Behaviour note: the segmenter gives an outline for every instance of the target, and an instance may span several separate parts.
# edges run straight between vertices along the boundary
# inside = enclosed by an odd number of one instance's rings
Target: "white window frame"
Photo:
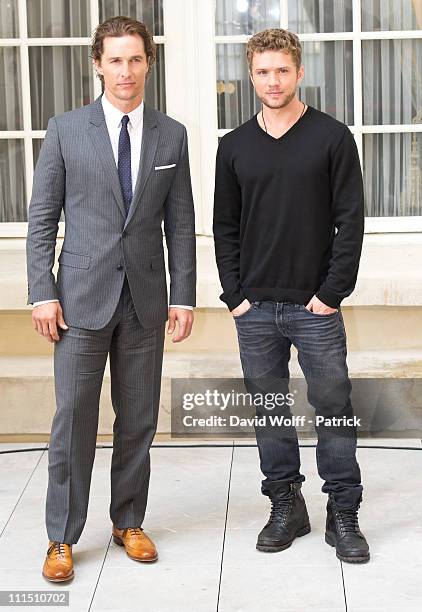
[[[19,38],[0,39],[0,47],[18,47],[20,58],[20,73],[22,88],[22,106],[23,130],[9,131],[0,131],[0,139],[19,139],[24,141],[25,179],[27,206],[29,206],[32,191],[33,175],[33,139],[41,139],[45,137],[46,130],[32,130],[29,55],[29,47],[52,46],[89,46],[91,42],[91,37],[56,37],[40,38],[28,37],[27,24],[27,9],[26,0],[17,0],[19,28]],[[27,235],[27,222],[0,222],[0,238],[21,238]],[[89,0],[91,24],[99,24],[98,0]],[[101,94],[101,83],[92,68],[93,78],[94,99]],[[58,238],[64,237],[64,222],[59,222]],[[158,44],[165,44],[165,36],[154,36],[154,41]]]
[[[165,45],[166,112],[186,125],[189,137],[190,162],[196,213],[196,228],[198,236],[212,236],[212,220],[215,156],[219,136],[231,130],[218,129],[216,85],[216,43],[246,43],[250,36],[215,36],[215,0],[163,0],[164,36],[154,36],[155,43]],[[361,0],[353,0],[353,32],[305,34],[299,35],[300,41],[353,41],[354,125],[349,126],[354,135],[361,160],[363,133],[376,133],[422,132],[422,124],[406,125],[363,125],[362,114],[361,41],[381,39],[422,39],[422,30],[410,31],[383,31],[361,32]],[[0,139],[24,139],[25,168],[27,203],[29,204],[32,189],[33,171],[33,138],[44,138],[45,130],[32,130],[31,120],[29,65],[29,46],[90,45],[90,38],[27,38],[26,0],[18,0],[19,38],[0,39],[0,47],[18,46],[20,50],[20,64],[22,88],[23,131],[0,131]],[[422,232],[422,216],[408,217],[366,217],[365,233]],[[3,222],[0,226],[0,238],[25,237],[27,232],[27,223]],[[288,0],[280,0],[280,27],[288,27]],[[99,20],[97,0],[90,0],[91,24],[97,24]],[[98,79],[94,77],[94,97],[101,94],[101,85]],[[64,236],[64,223],[59,223],[59,237]]]
[[[361,0],[352,0],[353,18],[353,32],[299,34],[299,39],[303,42],[352,41],[353,47],[354,122],[349,128],[354,135],[362,165],[362,148],[363,134],[376,133],[383,133],[422,132],[422,124],[380,125],[363,125],[362,100],[362,71],[361,40],[398,39],[422,39],[422,30],[392,31],[361,31]],[[422,232],[422,216],[402,217],[366,217],[365,226],[365,233],[371,233]],[[204,41],[213,40],[213,58],[208,57],[208,61],[215,65],[215,44],[246,43],[251,36],[245,35],[228,36],[220,35],[215,35],[215,17],[211,9],[214,4],[213,0],[202,0],[201,7],[202,25],[203,29],[200,40]],[[216,140],[210,130],[216,129],[217,138],[232,130],[226,129],[218,129],[217,122],[216,97],[214,88],[213,99],[215,103],[214,122],[210,121],[209,117],[205,119],[201,132],[203,136],[207,132],[210,143]],[[288,0],[280,0],[280,27],[288,28]],[[211,216],[212,202],[206,199],[205,206],[208,212],[207,217]],[[209,168],[212,163],[211,155],[207,160],[203,160],[204,167]],[[212,231],[208,221],[206,229],[207,234]],[[214,67],[213,84],[217,81]],[[207,193],[212,186],[208,180]],[[208,5],[206,16],[204,4]]]

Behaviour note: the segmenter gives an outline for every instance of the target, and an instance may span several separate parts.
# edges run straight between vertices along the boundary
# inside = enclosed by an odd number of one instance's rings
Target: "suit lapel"
[[[138,175],[131,205],[126,222],[125,227],[129,223],[138,205],[145,187],[146,183],[151,171],[156,153],[158,143],[159,133],[154,110],[147,107],[144,102],[143,130],[142,137],[141,154]]]
[[[100,96],[92,103],[90,120],[88,130],[89,135],[96,150],[100,161],[103,167],[118,206],[123,216],[126,217],[126,213],[122,196],[119,178],[108,131],[105,119]]]

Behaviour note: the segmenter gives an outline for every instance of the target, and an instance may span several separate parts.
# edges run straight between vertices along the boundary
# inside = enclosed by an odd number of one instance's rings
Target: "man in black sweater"
[[[358,511],[362,498],[360,470],[356,458],[356,430],[350,398],[351,387],[346,362],[346,338],[340,303],[353,291],[356,281],[363,239],[364,215],[362,175],[355,140],[346,125],[298,100],[297,89],[304,75],[299,38],[294,34],[284,29],[272,29],[255,34],[246,45],[251,80],[263,109],[251,119],[222,138],[217,152],[214,217],[215,250],[223,293],[220,297],[227,305],[235,320],[246,387],[252,393],[267,391],[285,392],[288,388],[290,348],[294,344],[308,387],[308,398],[321,422],[316,421],[318,471],[324,482],[322,490],[328,494],[325,541],[336,548],[337,558],[356,563],[369,561],[369,547],[358,525]],[[295,537],[310,533],[310,524],[300,484],[306,479],[301,473],[297,434],[294,426],[280,428],[255,427],[263,475],[262,492],[270,498],[272,505],[270,518],[258,537],[257,550],[270,552],[282,550],[290,546]],[[291,417],[290,408],[279,407],[280,416]],[[265,408],[257,407],[258,416],[265,414]]]

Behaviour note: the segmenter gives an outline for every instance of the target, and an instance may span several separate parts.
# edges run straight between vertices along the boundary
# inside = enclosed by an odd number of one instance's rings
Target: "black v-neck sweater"
[[[214,208],[214,235],[217,264],[223,291],[221,298],[231,311],[246,298],[250,301],[260,300],[289,301],[305,304],[315,295],[328,306],[335,308],[353,291],[356,282],[364,230],[364,207],[362,173],[355,141],[348,127],[328,115],[310,106],[305,113],[284,135],[277,139],[268,134],[258,125],[257,115],[222,138],[217,151]]]

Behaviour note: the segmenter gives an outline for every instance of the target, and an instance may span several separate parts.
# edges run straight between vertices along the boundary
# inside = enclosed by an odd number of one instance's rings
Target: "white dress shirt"
[[[130,112],[126,113],[129,117],[128,130],[131,146],[131,164],[132,186],[132,191],[134,193],[139,169],[142,141],[143,124],[144,102],[142,101],[140,105]],[[105,94],[103,94],[101,100],[106,123],[111,143],[116,166],[118,166],[118,149],[122,117],[126,115],[110,103]],[[47,300],[35,302],[32,307],[39,306],[46,303],[60,301],[56,299],[54,300]],[[171,305],[170,307],[184,308],[189,310],[193,310],[193,306],[177,305]]]
[[[140,105],[130,112],[126,113],[129,117],[128,130],[131,146],[131,163],[132,185],[132,193],[134,193],[138,174],[141,152],[143,125],[144,102],[142,101]],[[121,126],[121,121],[124,113],[112,105],[104,93],[101,100],[107,127],[110,138],[116,166],[118,166],[118,149]]]

